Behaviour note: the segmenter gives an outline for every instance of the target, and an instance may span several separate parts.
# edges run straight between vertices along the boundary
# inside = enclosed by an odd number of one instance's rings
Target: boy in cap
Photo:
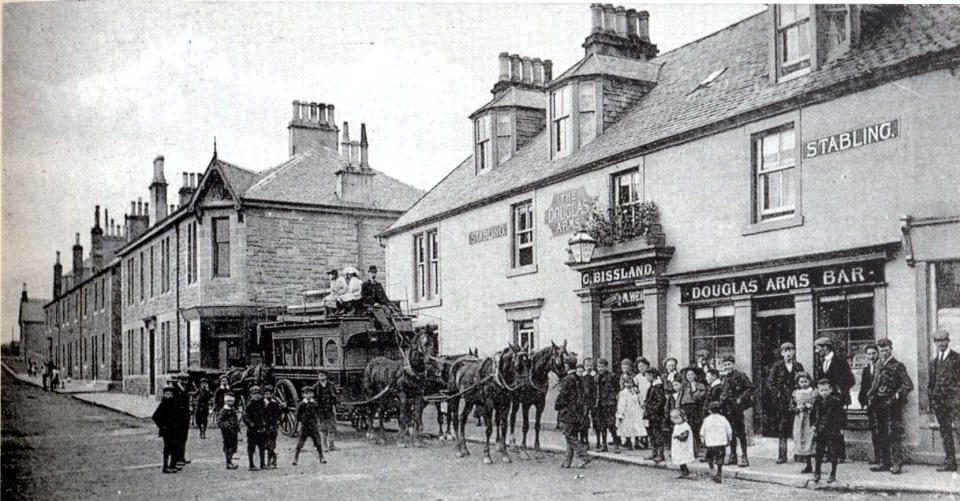
[[[841,432],[845,415],[843,404],[839,397],[833,393],[832,385],[829,379],[823,378],[818,381],[818,391],[819,395],[814,402],[810,414],[810,421],[814,427],[815,460],[814,482],[820,482],[822,461],[826,458],[831,464],[831,471],[827,483],[835,483],[840,450],[843,440]]]
[[[179,471],[174,456],[177,447],[176,442],[178,437],[176,428],[177,422],[177,411],[173,388],[164,388],[161,402],[152,417],[159,429],[159,436],[163,438],[163,465],[162,469],[163,473],[175,473]]]
[[[833,339],[827,336],[822,336],[815,340],[814,344],[816,353],[819,357],[819,365],[814,372],[814,378],[825,378],[829,380],[835,394],[843,403],[845,407],[850,405],[852,401],[850,390],[856,383],[855,377],[845,357],[841,356],[836,352]],[[841,440],[841,448],[838,453],[840,462],[845,461],[845,444]],[[841,420],[846,421],[846,416]]]
[[[321,370],[318,374],[318,380],[313,389],[317,404],[318,429],[322,438],[322,444],[325,445],[327,451],[337,450],[334,443],[336,432],[336,419],[335,408],[338,400],[338,396],[334,385],[329,383],[327,373]]]
[[[193,397],[194,403],[194,416],[195,422],[199,430],[201,439],[205,439],[210,409],[211,402],[213,398],[213,394],[210,390],[208,381],[205,379],[200,382],[200,389],[196,391]]]
[[[263,388],[264,402],[264,418],[265,424],[262,436],[262,449],[266,449],[267,460],[266,469],[276,469],[276,456],[275,449],[279,426],[283,410],[280,402],[276,399],[273,386],[268,385]]]
[[[223,449],[225,456],[227,469],[237,469],[238,466],[232,462],[232,457],[237,451],[237,447],[239,427],[239,421],[237,413],[234,407],[235,397],[231,391],[224,394],[224,403],[223,408],[218,411],[217,422],[222,434],[223,442]]]
[[[596,378],[597,389],[595,411],[595,426],[600,437],[599,447],[602,452],[608,452],[607,440],[608,431],[614,440],[614,453],[620,453],[620,439],[617,432],[616,423],[616,417],[618,398],[620,389],[618,377],[609,370],[609,362],[601,357],[598,361],[598,372]]]
[[[294,458],[292,464],[297,466],[300,453],[308,437],[311,439],[319,455],[319,459],[320,463],[326,463],[323,454],[319,432],[318,411],[318,404],[314,398],[314,391],[312,387],[307,386],[303,388],[303,399],[298,406],[297,411],[297,420],[301,428],[300,435],[295,450]]]
[[[266,412],[261,389],[259,386],[252,386],[249,391],[251,400],[244,411],[243,416],[243,421],[247,428],[247,448],[249,463],[249,471],[255,471],[260,469],[264,469],[265,463],[264,436],[266,428]],[[259,451],[259,468],[254,465],[254,454]]]
[[[735,358],[729,355],[724,358],[722,365],[723,373],[722,386],[720,401],[723,406],[724,415],[730,423],[734,433],[734,438],[731,444],[731,449],[727,464],[743,467],[749,466],[749,461],[747,453],[747,442],[744,412],[753,406],[753,385],[749,378],[743,373],[734,369]],[[742,452],[738,465],[737,458],[737,445],[738,441]]]

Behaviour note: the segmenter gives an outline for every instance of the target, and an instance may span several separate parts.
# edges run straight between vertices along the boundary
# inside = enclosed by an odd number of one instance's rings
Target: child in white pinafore
[[[618,395],[617,420],[617,429],[620,434],[625,440],[624,446],[628,449],[632,450],[635,446],[639,448],[639,442],[641,437],[647,437],[647,432],[643,420],[643,412],[638,388],[630,378],[624,379],[624,387]]]
[[[696,460],[694,449],[694,433],[689,425],[686,421],[686,416],[683,410],[679,409],[675,409],[670,412],[670,419],[673,423],[672,439],[671,446],[671,459],[674,464],[679,466],[681,474],[677,478],[679,479],[688,477],[690,472],[687,465]]]
[[[793,437],[795,449],[794,453],[798,461],[803,460],[807,464],[801,473],[812,473],[811,457],[814,453],[814,429],[810,420],[810,412],[818,395],[817,389],[811,386],[812,378],[808,372],[799,372],[796,377],[797,388],[793,393],[793,400],[791,407],[796,414],[794,421]]]

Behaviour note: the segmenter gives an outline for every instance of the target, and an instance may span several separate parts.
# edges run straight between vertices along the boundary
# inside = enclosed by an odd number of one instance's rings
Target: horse
[[[529,427],[529,411],[531,406],[535,406],[534,441],[534,458],[541,459],[545,457],[540,447],[541,416],[545,408],[549,381],[549,375],[552,371],[559,380],[566,374],[564,360],[567,354],[566,340],[561,347],[552,342],[550,347],[544,348],[529,356],[528,366],[519,377],[519,387],[512,394],[509,422],[511,445],[514,451],[518,451],[520,459],[526,460],[530,459],[526,444]],[[521,445],[518,449],[515,435],[515,427],[517,412],[522,409],[523,420]]]
[[[430,395],[439,394],[449,389],[456,372],[464,362],[479,360],[478,349],[470,350],[465,354],[449,355],[442,355],[429,358],[430,375],[426,387],[426,393]],[[441,441],[453,440],[457,431],[457,414],[459,403],[459,398],[455,397],[433,402],[437,411],[438,437]],[[443,411],[443,404],[447,404],[447,410]],[[444,431],[444,421],[446,421],[446,431]]]
[[[515,388],[519,357],[522,351],[514,345],[510,345],[493,356],[480,360],[466,360],[457,368],[448,390],[459,397],[450,400],[459,405],[459,399],[463,400],[465,405],[460,412],[457,428],[457,458],[469,455],[465,435],[465,425],[474,406],[481,406],[486,427],[486,435],[483,464],[491,464],[490,451],[490,441],[495,420],[497,428],[497,448],[502,454],[501,460],[506,463],[512,462],[505,444],[507,414],[509,410],[511,393]]]
[[[399,401],[399,414],[398,418],[399,430],[397,445],[402,448],[407,447],[405,440],[407,434],[412,432],[414,445],[418,447],[423,445],[420,439],[421,427],[416,419],[422,412],[424,386],[427,374],[426,359],[430,349],[431,339],[427,332],[419,333],[412,342],[406,342],[398,332],[398,342],[402,356],[400,360],[394,360],[384,357],[376,357],[368,363],[363,374],[363,387],[370,402],[366,414],[368,438],[371,442],[383,443],[383,426],[386,404],[394,399]],[[372,407],[379,411],[380,423],[379,435],[374,432]],[[409,429],[412,423],[413,429]]]

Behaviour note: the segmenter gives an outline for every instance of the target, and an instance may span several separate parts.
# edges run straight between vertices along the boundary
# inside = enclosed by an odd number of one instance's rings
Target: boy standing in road
[[[318,410],[318,403],[314,398],[314,391],[312,387],[307,386],[303,388],[303,399],[298,406],[297,411],[297,420],[301,429],[292,464],[297,466],[300,453],[308,437],[311,439],[319,455],[319,459],[320,463],[326,463],[324,457],[319,433]]]
[[[334,385],[329,383],[327,374],[321,370],[318,374],[318,381],[314,389],[317,402],[318,411],[318,429],[321,434],[322,442],[326,447],[326,451],[331,451],[336,450],[334,442],[336,433],[336,419],[335,408],[338,398]]]
[[[716,470],[712,480],[718,483],[722,482],[722,468],[724,463],[726,446],[733,440],[733,431],[731,425],[721,413],[722,405],[716,401],[710,403],[708,408],[709,414],[704,420],[699,432],[702,442],[707,449],[706,458],[712,473],[716,464]],[[708,369],[707,373],[712,372],[716,373],[715,369]]]
[[[174,455],[176,448],[177,433],[176,435],[177,414],[176,403],[174,399],[174,393],[172,388],[164,388],[163,393],[163,398],[152,417],[159,429],[159,436],[163,438],[163,465],[162,469],[163,473],[177,473],[179,470],[176,465]]]
[[[209,382],[205,379],[201,381],[201,387],[194,395],[194,418],[200,434],[200,439],[205,439],[210,409],[211,402],[213,398],[213,394],[209,388]]]
[[[580,428],[584,425],[586,404],[583,399],[583,393],[580,379],[577,375],[577,361],[575,356],[569,355],[565,361],[567,371],[565,376],[560,382],[560,387],[555,404],[555,409],[558,413],[557,418],[566,441],[566,455],[561,467],[569,469],[575,452],[579,460],[577,468],[585,468],[589,462],[583,446],[580,442]]]
[[[280,403],[275,397],[274,389],[271,385],[264,386],[264,406],[265,426],[262,438],[262,448],[266,450],[267,460],[266,469],[276,469],[276,454],[275,452],[278,430],[283,410]]]
[[[814,482],[819,482],[821,477],[821,466],[825,457],[831,464],[831,471],[827,483],[835,483],[840,449],[843,447],[843,438],[841,431],[845,422],[845,413],[844,404],[837,395],[833,394],[831,380],[823,378],[817,382],[819,395],[814,402],[810,414],[810,421],[814,429],[815,455],[815,461]]]
[[[265,463],[264,438],[266,426],[266,412],[261,389],[259,386],[252,386],[250,389],[251,402],[247,405],[243,415],[243,421],[247,428],[247,448],[249,463],[249,471],[255,471],[260,469],[264,469]],[[254,465],[254,455],[259,450],[259,468]]]
[[[237,451],[237,447],[239,427],[239,421],[237,413],[234,407],[235,398],[233,392],[226,392],[224,395],[224,406],[218,413],[217,422],[222,434],[223,440],[223,449],[225,456],[227,469],[237,469],[238,466],[232,462],[232,457]]]
[[[595,419],[598,423],[598,432],[601,436],[600,451],[607,452],[607,433],[609,432],[614,441],[614,453],[620,453],[620,440],[617,432],[616,423],[617,402],[620,389],[618,376],[609,371],[609,362],[605,359],[599,359],[597,363],[598,371],[596,379],[597,389]]]

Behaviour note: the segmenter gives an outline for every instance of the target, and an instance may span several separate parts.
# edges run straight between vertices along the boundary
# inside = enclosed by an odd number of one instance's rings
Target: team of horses
[[[544,458],[540,445],[541,417],[546,404],[550,373],[554,373],[558,379],[564,375],[564,361],[567,354],[566,345],[551,345],[533,353],[513,344],[487,357],[480,357],[476,350],[456,355],[438,355],[435,340],[427,331],[415,331],[410,337],[396,331],[400,358],[377,357],[369,362],[363,374],[363,386],[368,398],[366,415],[367,435],[371,442],[384,443],[383,423],[386,406],[393,403],[399,407],[397,446],[406,447],[409,436],[416,447],[422,445],[422,414],[426,404],[436,404],[440,439],[453,439],[456,443],[456,456],[463,457],[469,455],[465,435],[465,428],[471,414],[477,407],[486,429],[483,462],[490,465],[490,441],[495,432],[496,447],[504,463],[512,462],[506,443],[509,429],[512,444],[521,459],[531,459],[527,447],[530,407],[535,409],[533,457]],[[518,411],[522,413],[522,438],[518,446],[515,437],[515,424]],[[374,427],[375,416],[379,416],[379,428]]]

